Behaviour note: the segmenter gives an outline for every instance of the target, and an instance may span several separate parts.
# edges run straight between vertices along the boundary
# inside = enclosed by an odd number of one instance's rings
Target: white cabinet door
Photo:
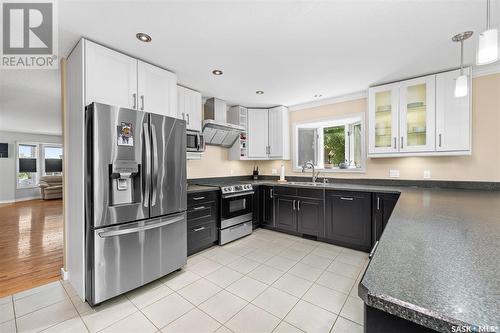
[[[423,77],[400,82],[400,144],[399,152],[431,152],[435,150],[435,74]]]
[[[397,153],[399,145],[399,83],[396,83],[375,87],[369,89],[369,154],[376,154]]]
[[[470,140],[471,119],[470,108],[471,95],[470,68],[466,68],[463,72],[469,76],[469,93],[467,96],[458,98],[454,96],[455,83],[456,79],[460,74],[459,70],[442,73],[436,75],[436,151],[468,151],[471,149]]]
[[[139,60],[138,63],[138,109],[145,111],[172,117],[177,117],[177,79],[175,74],[163,69]]]
[[[268,126],[269,136],[269,158],[276,159],[289,159],[289,146],[288,144],[289,140],[288,125],[288,112],[287,108],[283,106],[273,108],[269,109],[269,122]]]
[[[176,117],[180,119],[185,120],[186,109],[185,96],[185,92],[186,88],[179,86],[177,86],[177,115]]]
[[[268,157],[268,109],[248,109],[247,116],[247,122],[248,130],[247,134],[248,158],[252,158],[267,159]]]
[[[85,43],[85,88],[86,86],[85,101],[86,105],[95,102],[137,109],[137,60],[133,58],[102,46],[86,40]]]

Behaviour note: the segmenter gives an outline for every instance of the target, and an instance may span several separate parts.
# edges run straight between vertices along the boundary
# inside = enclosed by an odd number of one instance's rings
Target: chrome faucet
[[[302,172],[303,172],[307,169],[312,169],[312,183],[315,183],[318,177],[320,172],[318,170],[317,174],[315,171],[315,167],[314,164],[310,161],[306,162],[302,165]]]

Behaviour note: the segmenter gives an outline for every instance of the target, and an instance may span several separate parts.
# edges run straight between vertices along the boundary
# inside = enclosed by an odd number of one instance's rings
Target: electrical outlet
[[[276,168],[273,168],[271,171],[273,175],[276,175],[278,173]]]
[[[397,178],[400,177],[400,171],[397,169],[390,169],[389,177],[393,178]]]
[[[423,178],[426,179],[430,179],[431,177],[431,171],[429,170],[424,170],[423,174]]]

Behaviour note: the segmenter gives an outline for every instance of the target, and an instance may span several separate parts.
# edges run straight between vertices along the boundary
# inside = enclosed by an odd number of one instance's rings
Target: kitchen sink
[[[321,182],[288,182],[288,184],[293,185],[312,186],[321,186],[325,185]]]

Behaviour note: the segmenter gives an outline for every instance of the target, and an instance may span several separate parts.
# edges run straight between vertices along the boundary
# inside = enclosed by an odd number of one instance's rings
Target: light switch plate
[[[390,169],[389,177],[393,178],[397,178],[400,177],[400,171],[397,169]]]
[[[431,171],[429,170],[424,170],[423,174],[423,178],[426,179],[430,179],[431,177]]]
[[[272,174],[275,175],[277,174],[277,169],[273,168],[272,170]]]

